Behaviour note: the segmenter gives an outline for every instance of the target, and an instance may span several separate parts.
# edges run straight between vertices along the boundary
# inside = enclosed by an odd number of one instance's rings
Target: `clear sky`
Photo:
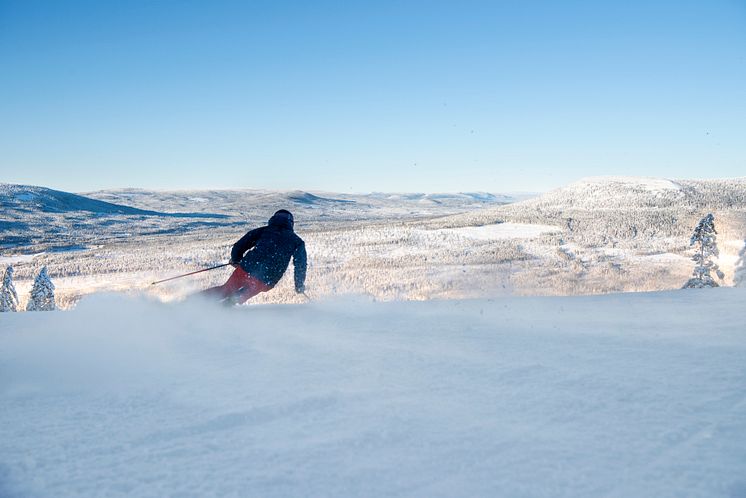
[[[634,175],[693,178],[746,176],[746,0],[508,1],[214,1],[0,0],[0,182],[27,183],[78,192],[111,187],[178,188],[267,188],[357,192],[380,191],[541,191],[595,175]]]

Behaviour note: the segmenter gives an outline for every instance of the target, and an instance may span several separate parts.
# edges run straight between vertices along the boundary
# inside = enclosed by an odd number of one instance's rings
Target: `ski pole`
[[[223,264],[211,267],[176,276],[161,280],[153,282],[149,285],[154,285],[168,281],[184,277],[195,274],[212,270],[224,267],[230,265],[230,263]]]

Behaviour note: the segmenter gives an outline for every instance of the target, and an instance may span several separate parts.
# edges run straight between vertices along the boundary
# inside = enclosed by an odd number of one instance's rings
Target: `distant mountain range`
[[[487,225],[507,221],[559,226],[565,230],[567,240],[590,246],[616,244],[620,241],[685,236],[700,217],[710,212],[716,213],[716,226],[726,229],[731,237],[741,237],[746,229],[746,178],[719,180],[678,180],[632,177],[599,177],[584,179],[559,189],[525,200],[507,195],[477,192],[448,194],[396,193],[347,194],[295,191],[233,190],[156,191],[136,189],[123,189],[74,194],[36,186],[0,184],[0,207],[4,215],[0,221],[0,248],[34,250],[84,245],[136,236],[178,234],[204,229],[263,223],[277,208],[293,210],[300,227],[311,229],[320,224],[419,220],[423,227],[441,228]]]
[[[411,215],[416,213],[425,216],[467,211],[493,205],[500,205],[516,201],[525,197],[480,192],[432,194],[418,193],[388,193],[348,194],[321,192],[259,190],[255,189],[231,190],[158,191],[135,189],[119,189],[84,193],[85,196],[109,202],[136,206],[142,209],[167,211],[183,209],[221,213],[233,216],[261,210],[263,215],[269,215],[273,209],[285,208],[309,214],[313,220],[321,212],[328,216],[334,214],[342,218],[377,218],[392,215]]]
[[[118,238],[128,237],[134,234],[156,233],[164,227],[172,228],[226,223],[227,215],[222,214],[195,212],[163,212],[95,199],[87,196],[36,186],[9,184],[0,184],[0,207],[2,214],[0,221],[0,249],[45,250],[63,249]]]
[[[236,190],[157,191],[137,189],[109,190],[77,194],[36,186],[0,184],[0,207],[4,215],[0,221],[0,249],[21,248],[37,250],[57,249],[145,235],[176,234],[194,230],[265,221],[276,209],[290,208],[307,227],[319,223],[442,216],[512,202],[512,197],[485,193],[443,194],[339,194],[296,191]]]

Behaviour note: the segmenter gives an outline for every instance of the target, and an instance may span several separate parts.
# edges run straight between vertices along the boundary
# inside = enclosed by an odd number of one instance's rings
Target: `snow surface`
[[[22,254],[14,255],[0,256],[0,266],[12,265],[20,263],[28,263],[33,261],[34,257],[42,253],[38,253],[36,254]]]
[[[376,303],[360,299],[338,299],[301,305],[255,305],[234,309],[217,308],[195,301],[170,305],[119,295],[95,295],[70,312],[5,313],[0,316],[0,497],[141,496],[333,496],[606,497],[746,496],[746,289],[718,289],[579,297]]]
[[[660,262],[664,262],[683,263],[691,260],[692,259],[677,254],[665,253],[658,254],[654,254],[646,256],[640,256],[641,259],[645,259],[649,261]]]

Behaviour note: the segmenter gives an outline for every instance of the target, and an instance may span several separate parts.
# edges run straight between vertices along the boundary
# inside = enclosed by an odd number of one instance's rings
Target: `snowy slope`
[[[3,314],[0,326],[0,497],[64,497],[86,496],[419,497],[616,497],[745,496],[746,488],[746,289],[709,290],[567,298],[513,298],[467,301],[375,303],[358,300],[329,301],[298,306],[276,305],[227,310],[191,304],[167,305],[115,296],[95,296],[71,312]]]
[[[614,209],[647,206],[670,207],[679,203],[684,200],[685,196],[684,190],[680,184],[671,180],[660,178],[628,177],[590,177],[545,194],[541,200],[532,199],[525,202],[546,208],[572,207],[590,209]]]
[[[85,211],[90,213],[105,214],[150,215],[155,215],[160,213],[138,209],[131,207],[89,198],[80,195],[49,189],[44,187],[12,184],[0,184],[0,208],[6,213],[15,210],[31,213],[62,213],[72,211]]]
[[[480,211],[453,216],[450,222],[457,225],[493,223],[495,219],[521,218],[564,220],[579,213],[593,213],[597,219],[619,215],[630,218],[636,215],[645,216],[646,212],[662,211],[665,216],[672,212],[682,215],[696,214],[729,210],[746,211],[746,178],[739,178],[716,180],[672,180],[661,178],[631,177],[590,177],[524,201],[504,206],[488,207]]]
[[[715,180],[675,180],[651,177],[612,177],[589,177],[523,202],[528,206],[534,206],[546,209],[565,209],[573,207],[578,208],[595,209],[674,208],[680,209],[706,207],[713,209],[746,207],[746,178],[739,178]]]
[[[701,218],[710,213],[715,214],[716,225],[721,241],[727,241],[735,250],[728,249],[725,256],[732,260],[746,240],[746,178],[714,180],[672,180],[660,178],[628,177],[594,177],[587,178],[528,200],[503,206],[490,207],[429,222],[430,226],[438,228],[452,228],[487,225],[503,222],[523,223],[539,225],[553,225],[563,230],[562,241],[585,249],[608,248],[623,248],[634,253],[668,253],[679,254],[686,249],[693,229]]]
[[[175,232],[206,225],[211,226],[230,224],[224,221],[226,215],[200,212],[164,212],[138,208],[38,186],[0,184],[0,208],[2,215],[0,222],[0,250],[7,248],[20,249],[26,252],[40,252],[46,250],[64,250],[72,247],[78,249],[94,242],[102,242],[162,231]]]

